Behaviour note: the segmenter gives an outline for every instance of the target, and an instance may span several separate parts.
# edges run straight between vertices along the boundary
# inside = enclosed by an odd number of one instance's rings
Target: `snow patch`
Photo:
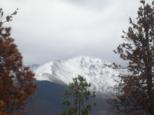
[[[87,81],[91,83],[92,87],[92,90],[95,90],[97,94],[98,93],[104,93],[113,92],[113,87],[118,83],[114,80],[119,80],[118,75],[119,77],[120,71],[119,69],[114,69],[112,63],[108,62],[98,58],[93,58],[86,56],[79,56],[81,57],[76,57],[71,59],[55,61],[44,64],[38,67],[39,68],[35,70],[36,78],[36,79],[40,81],[44,80],[60,84],[64,84],[68,85],[71,81],[72,83],[72,79],[78,75],[81,75],[86,78]]]

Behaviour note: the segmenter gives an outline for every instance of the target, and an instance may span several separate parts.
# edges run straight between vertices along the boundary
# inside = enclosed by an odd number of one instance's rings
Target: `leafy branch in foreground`
[[[22,60],[22,56],[18,49],[17,48],[16,43],[15,45],[14,40],[11,36],[11,28],[6,26],[7,23],[11,21],[12,21],[12,17],[17,14],[17,10],[10,15],[4,17],[4,13],[2,9],[0,9],[0,115],[22,115],[23,113],[24,108],[28,98],[35,92],[36,88],[35,79],[34,80],[34,75],[31,70],[27,67],[24,67],[23,64]]]

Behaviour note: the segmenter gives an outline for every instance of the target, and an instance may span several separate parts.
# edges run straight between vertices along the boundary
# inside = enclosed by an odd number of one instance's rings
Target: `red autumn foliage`
[[[30,69],[26,67],[24,67],[22,60],[22,56],[14,42],[14,40],[11,36],[11,28],[4,25],[7,23],[11,21],[12,21],[12,16],[16,14],[18,12],[16,11],[11,14],[12,15],[6,16],[6,19],[4,19],[4,14],[2,9],[0,9],[0,115],[22,115],[23,113],[24,108],[28,98],[33,95],[36,89],[36,85],[34,77],[34,75]]]

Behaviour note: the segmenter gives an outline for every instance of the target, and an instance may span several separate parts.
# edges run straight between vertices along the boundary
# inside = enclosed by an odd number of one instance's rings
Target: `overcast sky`
[[[8,15],[17,8],[19,8],[18,15],[14,17],[14,21],[11,23],[12,29],[12,35],[15,39],[15,41],[23,55],[25,64],[39,64],[47,62],[53,60],[69,58],[77,56],[89,56],[102,58],[109,61],[121,62],[117,56],[112,52],[122,40],[121,38],[122,30],[127,30],[129,17],[135,18],[136,14],[139,4],[139,0],[0,0],[1,1],[0,5]]]

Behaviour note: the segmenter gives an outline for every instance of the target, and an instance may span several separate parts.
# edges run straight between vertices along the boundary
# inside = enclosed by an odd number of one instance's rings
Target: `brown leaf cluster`
[[[12,21],[12,16],[16,14],[18,12],[16,11],[7,17],[6,15],[6,20],[2,20],[4,14],[2,9],[0,9],[0,115],[22,115],[25,105],[29,97],[33,95],[36,89],[36,85],[33,72],[28,68],[26,67],[24,67],[22,60],[22,56],[14,42],[14,40],[11,36],[11,28],[4,25],[6,23]]]

